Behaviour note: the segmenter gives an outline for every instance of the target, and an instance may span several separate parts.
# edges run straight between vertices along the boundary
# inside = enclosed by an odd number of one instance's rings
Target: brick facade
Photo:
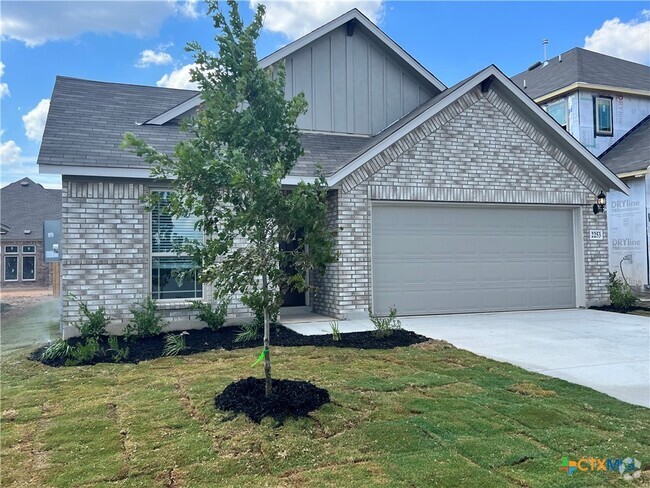
[[[425,202],[453,202],[562,205],[577,209],[582,221],[586,305],[599,303],[607,299],[607,240],[589,241],[589,229],[600,229],[606,234],[606,216],[591,213],[594,196],[600,189],[589,176],[522,117],[493,88],[484,94],[477,88],[442,110],[344,179],[328,196],[329,224],[337,230],[336,243],[340,258],[321,276],[312,276],[315,289],[311,297],[314,310],[341,319],[366,312],[372,301],[370,232],[372,200],[413,200]],[[72,292],[94,306],[104,305],[118,325],[130,319],[129,308],[150,294],[150,219],[139,200],[148,190],[149,181],[117,180],[63,177],[63,254],[62,269],[63,323],[68,325],[77,318],[77,306],[65,296]],[[160,303],[165,315],[179,327],[192,323],[194,316],[182,302]],[[235,317],[251,315],[238,301],[234,299],[229,314]],[[211,297],[211,289],[204,287],[204,299]]]
[[[3,289],[19,289],[42,288],[50,288],[52,285],[51,264],[44,261],[43,240],[5,240],[0,237],[0,282]],[[18,259],[18,276],[16,281],[5,281],[5,256],[16,256]],[[34,256],[35,260],[35,280],[22,280],[23,256]],[[5,246],[18,246],[18,254],[5,254]],[[23,246],[35,246],[35,253],[23,253]]]
[[[342,318],[365,313],[372,301],[370,226],[373,200],[413,200],[427,202],[448,202],[567,205],[580,211],[584,236],[585,304],[603,303],[607,298],[607,239],[592,241],[587,238],[590,229],[600,229],[606,234],[606,218],[604,214],[594,215],[590,209],[600,188],[580,168],[510,107],[493,89],[484,94],[477,88],[440,112],[369,161],[341,182],[337,198],[338,229],[337,248],[340,253],[340,260],[330,267],[326,275],[336,302],[315,309]]]

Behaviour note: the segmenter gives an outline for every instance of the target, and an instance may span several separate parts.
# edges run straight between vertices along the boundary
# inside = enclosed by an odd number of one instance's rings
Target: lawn
[[[212,351],[184,357],[158,359],[137,364],[99,364],[94,366],[53,368],[25,359],[25,349],[5,356],[2,361],[1,486],[91,487],[114,486],[236,487],[247,486],[541,486],[639,486],[650,483],[650,409],[628,405],[598,392],[454,349],[427,348],[422,345],[385,351],[307,347],[273,348],[274,373],[277,377],[309,380],[329,390],[333,402],[312,413],[312,417],[288,421],[279,427],[270,419],[258,425],[241,416],[225,422],[227,415],[214,409],[214,395],[231,382],[263,370],[250,367],[260,350]],[[562,456],[572,459],[635,457],[643,462],[642,480],[627,482],[614,472],[576,472],[570,477],[559,469]]]

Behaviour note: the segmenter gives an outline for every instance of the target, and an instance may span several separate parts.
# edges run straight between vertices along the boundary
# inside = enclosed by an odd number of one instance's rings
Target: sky
[[[183,49],[188,41],[199,41],[207,50],[214,47],[214,30],[203,3],[197,0],[101,1],[22,1],[3,0],[0,4],[0,187],[27,176],[49,188],[61,188],[60,176],[39,174],[36,162],[55,78],[59,75],[105,81],[182,88],[190,88],[189,75],[192,59]],[[268,0],[264,29],[258,43],[258,53],[261,58],[354,7],[359,9],[448,87],[493,63],[509,76],[515,75],[543,58],[542,39],[549,39],[548,54],[551,58],[577,46],[650,65],[650,3],[613,1],[581,2],[550,1],[544,2],[486,1],[482,2],[402,1],[295,0],[279,1]],[[239,3],[244,19],[250,21],[256,0]]]

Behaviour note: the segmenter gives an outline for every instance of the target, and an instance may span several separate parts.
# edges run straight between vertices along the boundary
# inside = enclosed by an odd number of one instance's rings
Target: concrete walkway
[[[532,371],[559,378],[592,388],[629,403],[650,407],[650,318],[646,317],[589,310],[562,310],[412,317],[400,318],[404,328],[431,338],[446,340],[458,347],[489,358],[510,363]],[[285,324],[292,329],[307,335],[330,333],[329,322],[308,321]],[[373,330],[370,320],[351,320],[339,322],[341,332]]]

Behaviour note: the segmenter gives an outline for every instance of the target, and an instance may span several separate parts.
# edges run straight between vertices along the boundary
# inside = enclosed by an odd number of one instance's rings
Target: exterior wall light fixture
[[[593,205],[593,210],[594,214],[596,214],[604,212],[606,204],[606,195],[601,191],[597,197],[597,203]]]

